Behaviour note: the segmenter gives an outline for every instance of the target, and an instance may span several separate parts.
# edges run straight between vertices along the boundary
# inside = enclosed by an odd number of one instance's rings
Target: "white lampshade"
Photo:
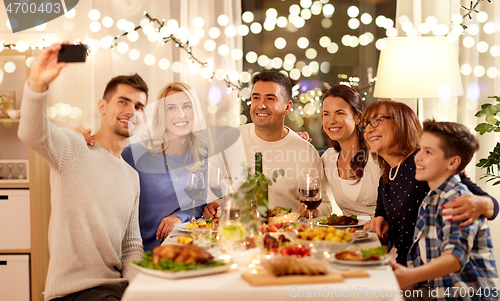
[[[457,46],[446,38],[434,37],[418,37],[416,38],[388,38],[384,39],[387,43],[386,48],[381,51],[377,73],[377,79],[374,91],[374,98],[438,98],[464,95],[458,63]]]

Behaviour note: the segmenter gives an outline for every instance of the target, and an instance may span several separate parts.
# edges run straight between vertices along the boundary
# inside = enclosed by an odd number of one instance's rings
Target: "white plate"
[[[384,259],[377,261],[360,261],[340,260],[334,257],[336,256],[332,256],[331,259],[332,262],[345,265],[358,266],[362,266],[381,265],[385,265],[387,264],[389,260],[388,256],[387,255]]]
[[[185,232],[191,233],[193,231],[191,230],[186,229],[186,225],[190,223],[191,222],[187,222],[180,224],[176,224],[174,227],[174,229],[176,229],[180,231]],[[217,229],[212,229],[212,232],[217,232]]]
[[[168,236],[162,243],[162,245],[174,244],[178,245],[182,245],[177,242],[178,238],[181,235],[176,235],[172,237]],[[212,246],[217,244],[217,242],[213,243],[213,241],[211,244]]]
[[[214,274],[226,272],[231,269],[231,264],[225,264],[221,266],[204,268],[192,270],[172,272],[161,270],[156,270],[143,267],[136,264],[132,262],[132,266],[142,273],[153,276],[161,278],[172,279],[177,279],[195,277]]]
[[[335,228],[339,229],[352,228],[356,228],[364,226],[370,219],[369,217],[365,217],[361,216],[363,217],[358,217],[358,224],[356,225],[333,225]],[[327,227],[332,225],[325,225],[319,224],[321,226]],[[322,219],[324,218],[319,218]]]
[[[370,238],[369,232],[367,232],[363,230],[357,230],[355,233],[351,234],[354,238],[354,240],[355,242],[360,241],[362,241]],[[360,235],[359,238],[356,234]]]

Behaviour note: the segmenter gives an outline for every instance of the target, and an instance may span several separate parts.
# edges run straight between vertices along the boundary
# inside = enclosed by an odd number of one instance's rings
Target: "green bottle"
[[[265,204],[265,210],[257,210],[260,214],[260,218],[265,222],[267,223],[268,213],[268,185],[267,181],[264,176],[263,171],[263,158],[262,153],[258,152],[256,153],[255,154],[255,173],[258,178],[259,181],[258,185],[259,189],[259,193],[264,202],[258,202],[262,205]]]

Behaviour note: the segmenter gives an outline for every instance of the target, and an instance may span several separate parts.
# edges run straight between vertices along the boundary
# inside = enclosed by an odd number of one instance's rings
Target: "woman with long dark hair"
[[[359,126],[364,106],[360,95],[356,90],[345,85],[334,85],[323,95],[322,112],[322,130],[327,137],[331,146],[321,157],[324,167],[324,174],[332,190],[336,203],[345,215],[374,215],[377,197],[377,189],[381,171],[378,165],[371,154]]]

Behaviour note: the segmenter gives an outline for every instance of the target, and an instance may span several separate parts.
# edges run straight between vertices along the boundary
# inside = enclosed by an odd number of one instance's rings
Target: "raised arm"
[[[59,74],[66,64],[57,62],[58,54],[62,44],[55,44],[43,50],[33,64],[29,79],[24,88],[22,107],[22,116],[19,127],[18,136],[23,143],[37,151],[48,163],[53,168],[60,169],[63,164],[73,158],[76,154],[76,148],[72,151],[79,141],[67,133],[65,129],[59,129],[50,122],[47,111],[48,95],[48,88],[50,84]]]

